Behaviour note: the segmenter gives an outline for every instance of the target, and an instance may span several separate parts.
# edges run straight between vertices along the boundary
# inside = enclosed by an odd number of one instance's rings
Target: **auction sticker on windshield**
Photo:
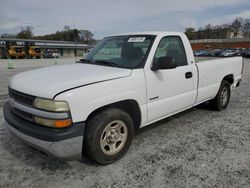
[[[146,37],[133,37],[129,38],[128,42],[144,42],[145,38]]]

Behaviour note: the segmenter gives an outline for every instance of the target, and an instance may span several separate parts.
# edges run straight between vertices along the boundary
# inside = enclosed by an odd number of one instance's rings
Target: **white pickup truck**
[[[205,61],[196,64],[189,41],[183,33],[173,32],[142,32],[135,33],[123,34],[107,37],[100,42],[79,63],[42,68],[18,74],[11,79],[9,85],[9,99],[3,108],[7,128],[15,135],[28,144],[45,152],[60,158],[79,158],[87,156],[98,163],[103,164],[111,163],[122,157],[130,147],[135,130],[172,115],[193,107],[208,100],[214,110],[224,110],[228,105],[232,87],[238,87],[242,78],[243,62],[241,57],[228,58]]]

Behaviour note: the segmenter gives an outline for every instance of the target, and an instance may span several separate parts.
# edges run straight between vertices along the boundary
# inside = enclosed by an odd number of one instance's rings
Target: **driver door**
[[[188,64],[185,50],[183,45],[182,40],[179,36],[168,36],[163,38],[162,38],[158,46],[154,57],[154,61],[162,57],[173,57],[177,64],[177,67],[172,69],[165,69],[154,71],[151,70],[145,71],[145,73],[147,84],[147,90],[148,124],[158,120],[182,110],[186,108],[191,107],[195,99],[196,94],[196,90],[195,79],[193,79],[193,75],[195,67]]]

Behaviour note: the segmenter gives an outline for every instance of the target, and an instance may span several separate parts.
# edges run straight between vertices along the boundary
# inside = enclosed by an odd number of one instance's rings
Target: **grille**
[[[16,115],[24,119],[31,121],[33,121],[33,115],[25,112],[15,108],[13,110]]]
[[[14,100],[18,102],[26,105],[31,106],[33,105],[33,102],[35,97],[31,95],[25,94],[15,90],[9,88],[9,97],[13,98]]]

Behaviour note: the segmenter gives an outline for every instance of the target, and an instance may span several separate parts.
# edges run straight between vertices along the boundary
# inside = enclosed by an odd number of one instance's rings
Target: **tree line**
[[[201,27],[197,30],[191,27],[185,28],[185,33],[190,40],[201,39],[220,39],[244,37],[250,37],[250,19],[248,18],[245,19],[241,18],[235,18],[231,24],[214,25],[208,24],[203,27]],[[62,30],[51,34],[36,36],[35,37],[32,31],[34,29],[31,26],[21,27],[21,31],[16,34],[9,34],[5,33],[0,36],[3,38],[12,38],[29,39],[52,40],[62,41],[66,41],[81,42],[89,44],[94,44],[96,41],[92,32],[88,30],[80,29],[72,29],[66,25]]]
[[[246,37],[250,37],[250,19],[248,18],[245,19],[241,18],[236,18],[229,24],[215,25],[207,24],[206,26],[202,27],[201,27],[197,30],[194,28],[190,27],[185,29],[185,33],[189,39],[189,40],[204,39],[221,39],[232,38]]]
[[[0,36],[3,38],[11,38],[30,39],[49,40],[64,41],[81,42],[89,44],[94,44],[95,42],[94,36],[92,32],[88,30],[78,29],[72,29],[68,26],[64,26],[63,30],[55,32],[55,33],[45,35],[35,36],[34,35],[32,31],[34,27],[28,26],[25,27],[21,27],[21,31],[16,34],[7,34],[5,33]]]

